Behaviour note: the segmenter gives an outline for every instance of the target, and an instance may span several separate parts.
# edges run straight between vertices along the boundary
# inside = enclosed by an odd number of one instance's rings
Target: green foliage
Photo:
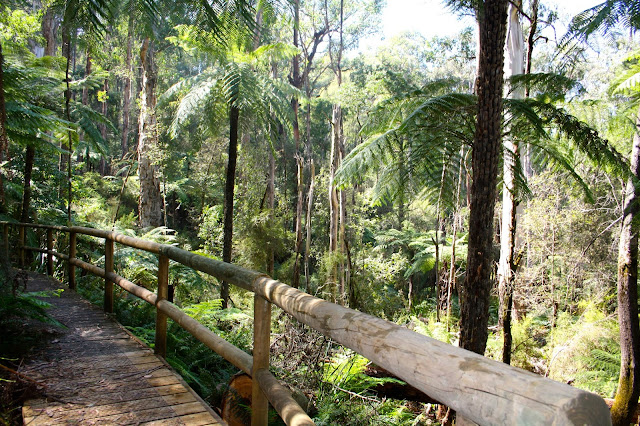
[[[414,316],[409,316],[409,327],[418,333],[428,336],[440,341],[451,344],[457,344],[457,331],[447,323],[446,317],[444,322],[437,321],[435,313],[435,304],[432,304],[429,310],[429,318],[421,318]],[[449,319],[449,324],[456,324],[455,318]],[[420,311],[422,307],[418,307],[416,310]]]
[[[9,265],[9,259],[4,249],[0,249],[0,255],[2,259],[0,262],[0,328],[4,333],[13,332],[20,327],[23,319],[33,319],[39,321],[64,327],[64,326],[54,319],[47,315],[46,310],[52,305],[41,299],[48,297],[59,297],[63,289],[56,291],[26,292],[26,283],[28,279],[27,272],[15,270]]]
[[[591,302],[583,304],[580,316],[574,316],[564,313],[559,316],[555,327],[548,337],[547,354],[549,377],[563,382],[572,381],[578,387],[598,393],[602,395],[611,396],[615,389],[619,372],[613,365],[620,352],[617,337],[619,332],[617,322],[615,317],[608,315]],[[602,352],[609,353],[612,357],[602,357]]]

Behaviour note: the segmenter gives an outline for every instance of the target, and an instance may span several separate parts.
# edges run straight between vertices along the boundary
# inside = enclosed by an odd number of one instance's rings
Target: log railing
[[[303,323],[367,358],[431,397],[455,410],[458,415],[458,423],[501,424],[607,425],[611,423],[609,410],[600,396],[489,359],[457,347],[432,339],[390,322],[319,299],[257,272],[215,260],[171,246],[143,240],[118,233],[90,228],[1,222],[5,252],[9,253],[9,227],[17,227],[18,261],[24,267],[25,251],[41,252],[47,256],[47,273],[53,273],[53,257],[68,261],[69,288],[75,289],[75,266],[105,279],[104,310],[113,311],[113,284],[157,307],[155,353],[166,356],[166,318],[171,318],[208,347],[252,377],[252,425],[266,425],[269,401],[288,425],[307,425],[313,422],[269,370],[271,307],[273,303]],[[254,293],[254,343],[252,356],[222,339],[167,300],[169,259],[250,291]],[[158,290],[156,294],[121,277],[113,269],[113,255],[115,242],[158,255]],[[77,235],[86,235],[105,239],[105,269],[76,258]],[[46,248],[25,246],[26,227],[44,229],[46,233]],[[52,243],[54,231],[69,233],[68,255],[54,251]]]

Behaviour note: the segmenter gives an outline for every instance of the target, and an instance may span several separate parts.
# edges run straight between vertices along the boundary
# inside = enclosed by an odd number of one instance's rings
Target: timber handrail
[[[68,262],[69,288],[75,288],[75,267],[79,267],[105,279],[105,311],[113,310],[112,284],[116,285],[157,307],[155,352],[165,357],[166,345],[166,318],[172,319],[206,345],[253,378],[252,407],[252,425],[266,425],[268,400],[287,424],[296,425],[314,424],[289,393],[269,371],[269,356],[271,303],[276,305],[301,322],[369,359],[434,399],[454,409],[460,418],[480,424],[505,424],[604,425],[611,424],[610,412],[603,399],[596,395],[487,358],[419,334],[399,325],[317,298],[258,272],[205,257],[176,247],[143,240],[114,232],[84,227],[0,222],[3,226],[3,241],[8,252],[9,226],[18,227],[18,260],[24,266],[24,251],[31,250],[47,254],[48,273],[54,256]],[[222,339],[167,300],[168,259],[254,292],[254,347],[252,356]],[[131,282],[113,271],[113,242],[159,255],[158,295]],[[76,258],[76,238],[78,234],[105,238],[105,270]],[[25,227],[47,229],[46,249],[25,246]],[[69,255],[52,251],[52,231],[70,233]]]

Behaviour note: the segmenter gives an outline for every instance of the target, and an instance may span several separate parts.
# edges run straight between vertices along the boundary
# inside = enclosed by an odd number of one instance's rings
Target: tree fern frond
[[[579,93],[585,90],[576,80],[570,78],[563,74],[553,73],[532,73],[530,74],[521,74],[510,76],[508,79],[510,93],[519,88],[529,89],[532,97],[543,96],[544,99],[549,99],[553,101],[560,101],[564,99],[566,93],[573,90]]]

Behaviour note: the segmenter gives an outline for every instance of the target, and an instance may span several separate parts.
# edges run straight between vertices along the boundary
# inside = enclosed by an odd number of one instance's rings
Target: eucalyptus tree
[[[618,317],[620,331],[621,365],[618,387],[611,411],[613,425],[628,425],[635,413],[640,395],[640,326],[638,316],[638,217],[640,213],[640,188],[638,182],[640,175],[640,110],[636,113],[631,156],[631,176],[627,181],[618,253],[618,281],[617,285]],[[616,27],[623,27],[633,32],[640,30],[640,3],[634,0],[608,0],[582,12],[572,19],[565,39],[567,43],[573,40],[583,41],[597,32],[605,34],[611,33]],[[637,93],[640,76],[640,67],[632,68],[619,88]]]
[[[199,117],[203,117],[202,125],[214,134],[221,129],[216,128],[222,116],[227,116],[229,141],[224,196],[223,233],[223,261],[232,262],[233,221],[235,180],[238,151],[238,137],[241,130],[249,130],[251,126],[261,125],[274,130],[280,125],[286,125],[291,122],[290,98],[298,93],[287,83],[274,79],[269,72],[270,65],[274,59],[290,58],[294,54],[294,50],[284,45],[265,45],[249,53],[236,49],[229,51],[222,51],[211,44],[212,35],[202,34],[193,27],[183,26],[179,37],[174,40],[185,48],[202,52],[209,52],[216,60],[197,76],[182,80],[169,89],[162,97],[168,100],[175,96],[181,96],[170,131],[174,138],[186,123]],[[221,296],[224,308],[228,306],[229,296],[228,283],[223,282],[221,286]],[[270,138],[276,139],[276,134],[269,134]]]
[[[518,204],[519,204],[515,177],[517,164],[519,157],[520,147],[517,141],[508,137],[504,139],[503,162],[502,213],[500,235],[500,257],[497,271],[499,288],[499,326],[502,330],[503,336],[503,346],[502,361],[510,365],[512,336],[511,333],[511,308],[513,300],[513,276],[517,267],[517,261],[515,257]],[[515,1],[509,5],[507,35],[505,54],[506,58],[506,73],[510,76],[521,75],[525,73],[524,37],[519,15],[522,8],[522,1]],[[521,99],[525,96],[524,87],[517,87],[510,91],[510,98]]]
[[[98,35],[106,29],[106,23],[111,19],[114,6],[114,0],[99,0],[88,2],[76,0],[55,0],[51,7],[60,10],[62,15],[61,31],[62,35],[62,55],[66,60],[65,76],[66,88],[64,93],[65,105],[65,117],[68,122],[72,120],[71,106],[72,98],[70,71],[72,52],[72,44],[79,28],[83,27],[85,31]],[[63,146],[66,153],[61,155],[60,168],[67,170],[67,219],[71,223],[72,199],[72,173],[71,154],[73,150],[73,133],[69,130],[67,134],[67,139]]]

